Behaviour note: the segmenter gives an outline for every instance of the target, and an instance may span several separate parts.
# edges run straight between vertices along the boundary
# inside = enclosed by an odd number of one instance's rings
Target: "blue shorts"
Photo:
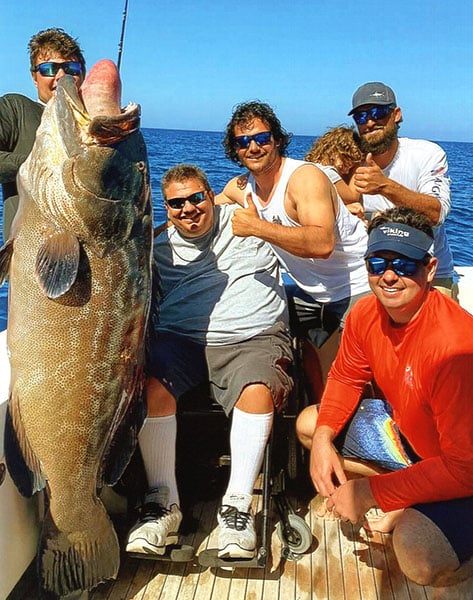
[[[291,326],[294,335],[307,335],[316,347],[320,348],[334,332],[343,330],[347,314],[355,302],[360,298],[368,294],[368,292],[328,303],[320,303],[301,289],[287,273],[283,273],[283,280],[288,300]]]
[[[396,470],[407,467],[420,460],[401,433],[392,418],[392,412],[388,403],[382,399],[362,399],[352,418],[333,442],[342,457],[360,459],[388,470]],[[462,498],[414,505],[410,507],[422,513],[441,530],[456,553],[460,562],[464,562],[473,556],[473,497]]]

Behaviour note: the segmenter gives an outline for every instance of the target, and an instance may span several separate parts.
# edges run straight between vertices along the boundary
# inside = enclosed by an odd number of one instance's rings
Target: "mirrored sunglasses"
[[[235,137],[235,145],[240,149],[245,149],[249,147],[253,140],[259,146],[266,145],[270,143],[272,135],[270,131],[265,131],[253,135],[249,135],[239,136]]]
[[[386,118],[388,114],[394,110],[394,105],[377,105],[365,110],[357,111],[352,114],[354,120],[357,124],[362,125],[366,124],[368,120],[378,121]]]
[[[366,259],[366,266],[369,273],[373,275],[380,275],[384,274],[386,270],[391,269],[399,276],[413,276],[417,271],[420,265],[424,262],[402,257],[391,259],[374,256],[376,257],[370,257]]]
[[[77,61],[55,62],[49,61],[51,62],[44,62],[37,65],[32,71],[39,72],[41,76],[46,77],[55,77],[61,68],[66,75],[80,76],[82,71],[81,64]]]
[[[196,205],[202,203],[205,199],[206,191],[200,191],[195,193],[194,193],[187,197],[181,197],[169,199],[165,199],[165,204],[171,208],[175,210],[182,209],[187,201],[191,203],[192,205]]]

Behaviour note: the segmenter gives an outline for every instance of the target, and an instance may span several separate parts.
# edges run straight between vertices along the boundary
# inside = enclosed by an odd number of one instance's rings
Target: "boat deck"
[[[295,512],[306,520],[313,534],[312,546],[298,561],[285,560],[281,555],[282,546],[274,527],[271,539],[271,553],[265,568],[243,569],[202,568],[196,560],[188,563],[175,563],[135,558],[123,554],[117,579],[100,585],[88,595],[89,600],[263,600],[355,600],[431,600],[430,589],[411,584],[400,572],[392,549],[391,536],[377,533],[370,540],[364,531],[355,529],[352,525],[323,519],[315,515],[322,499],[317,497],[305,500],[290,498]],[[198,502],[191,508],[192,520],[197,526],[180,540],[183,544],[192,544],[199,551],[216,545],[215,531],[218,497]],[[32,600],[38,597],[34,569],[30,568],[7,600]],[[121,516],[115,523],[122,543],[128,526]],[[261,502],[261,493],[255,491],[254,507],[258,512]],[[260,516],[257,512],[257,531]]]

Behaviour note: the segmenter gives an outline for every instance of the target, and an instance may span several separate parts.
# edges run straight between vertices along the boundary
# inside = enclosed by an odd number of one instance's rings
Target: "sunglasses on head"
[[[175,209],[182,209],[187,201],[191,203],[192,205],[196,205],[202,203],[205,199],[206,191],[200,191],[195,193],[194,193],[187,197],[181,197],[169,199],[165,200],[165,202],[170,208]]]
[[[368,120],[378,121],[385,119],[390,112],[394,109],[394,105],[377,105],[367,109],[363,110],[354,112],[352,116],[354,120],[357,124],[362,125],[366,124]]]
[[[49,61],[51,62],[44,62],[37,65],[33,70],[35,72],[39,72],[41,76],[46,77],[55,77],[60,69],[62,69],[66,75],[80,76],[82,71],[81,64],[77,61],[55,62]]]
[[[417,271],[421,264],[426,264],[426,258],[422,260],[416,260],[402,257],[398,257],[393,259],[387,259],[382,257],[374,256],[366,259],[366,266],[369,273],[373,275],[380,275],[384,274],[386,270],[391,269],[399,276],[413,276]]]
[[[235,137],[235,142],[236,146],[240,149],[245,149],[249,147],[253,140],[259,146],[265,145],[270,143],[272,135],[270,131],[266,131],[251,135],[247,135],[239,136]]]

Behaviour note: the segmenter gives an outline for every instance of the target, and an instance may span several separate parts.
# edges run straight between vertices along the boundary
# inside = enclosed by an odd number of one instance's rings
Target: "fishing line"
[[[128,4],[128,0],[125,0],[125,3],[123,13],[122,25],[121,34],[118,46],[118,53],[117,66],[118,72],[120,69],[121,59],[123,47],[123,45],[127,15]]]

